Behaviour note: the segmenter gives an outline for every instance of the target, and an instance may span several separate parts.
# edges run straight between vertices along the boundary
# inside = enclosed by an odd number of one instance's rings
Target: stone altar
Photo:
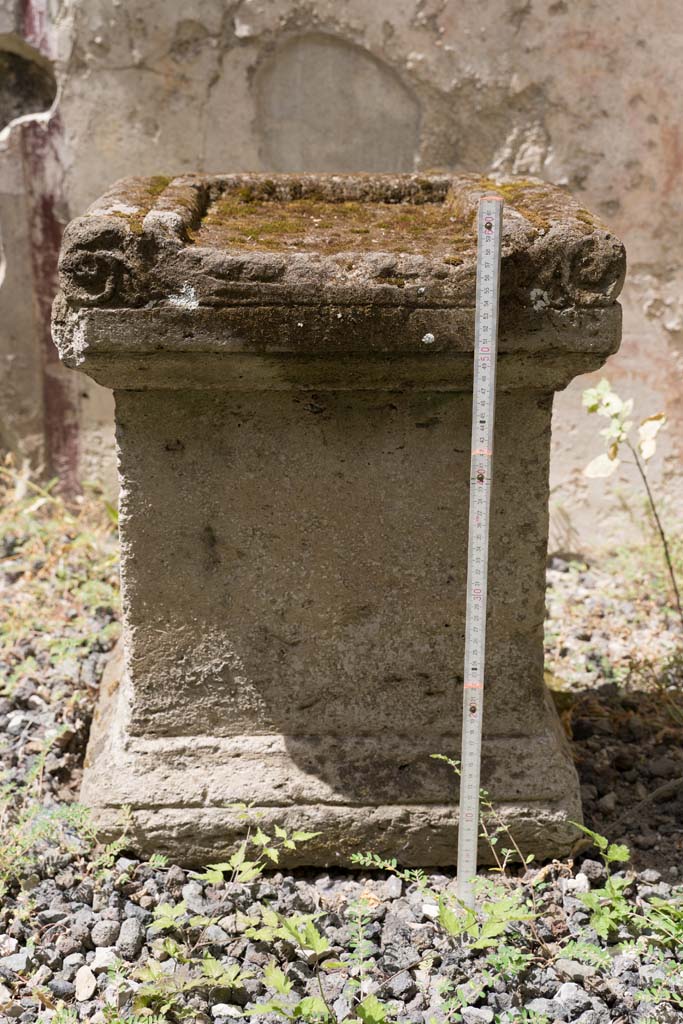
[[[136,844],[193,864],[221,857],[244,829],[231,805],[252,802],[265,822],[321,831],[295,854],[297,864],[347,863],[351,852],[366,848],[397,857],[405,864],[452,865],[457,851],[457,780],[430,753],[458,755],[461,712],[476,247],[475,212],[480,194],[496,189],[505,199],[489,605],[489,641],[482,780],[522,847],[544,857],[568,852],[581,814],[577,776],[543,680],[544,577],[548,518],[548,469],[552,396],[576,375],[597,368],[619,345],[624,246],[564,191],[533,179],[400,175],[191,176],[123,180],[104,195],[65,233],[52,329],[63,361],[116,391],[125,665],[108,673],[91,736],[82,793],[104,834],[115,833],[120,806],[132,805]]]

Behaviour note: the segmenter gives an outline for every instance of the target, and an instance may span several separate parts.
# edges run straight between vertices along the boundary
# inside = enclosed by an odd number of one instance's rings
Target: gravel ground
[[[537,920],[514,924],[486,950],[462,944],[435,921],[437,894],[453,891],[453,873],[430,875],[422,886],[381,871],[269,874],[248,884],[201,881],[176,865],[136,860],[121,847],[102,851],[89,831],[86,817],[74,804],[91,714],[102,669],[118,634],[114,535],[95,494],[69,515],[60,502],[14,477],[6,494],[1,536],[0,599],[10,609],[0,628],[0,770],[0,878],[7,886],[0,898],[0,1021],[137,1021],[171,1003],[156,1019],[229,1022],[267,998],[263,969],[275,958],[292,988],[285,1002],[323,993],[337,1020],[351,1019],[358,999],[374,992],[393,1008],[388,1020],[417,1024],[448,1020],[479,1024],[526,1020],[533,1023],[683,1022],[683,909],[679,910],[672,938],[636,939],[632,915],[598,936],[584,897],[604,892],[606,871],[586,839],[571,861],[531,867],[508,883],[509,891],[536,903]],[[631,864],[616,864],[613,880],[636,916],[658,899],[683,906],[683,658],[679,624],[648,574],[552,558],[548,572],[547,677],[572,744],[582,783],[586,819],[591,828],[632,848]],[[265,906],[283,915],[320,914],[314,923],[330,947],[317,954],[283,938],[250,935]],[[192,985],[169,995],[177,980],[195,981],[206,953],[238,980]],[[254,1021],[276,1021],[277,1014],[255,1011]],[[156,928],[163,904],[168,924]]]
[[[552,557],[547,575],[546,675],[569,736],[581,781],[585,821],[592,828],[632,847],[634,867],[658,869],[670,882],[683,877],[683,638],[680,621],[647,573],[642,568],[615,563],[607,570]]]
[[[102,1006],[126,1006],[140,981],[131,981],[131,967],[154,954],[168,972],[179,965],[179,959],[162,951],[158,932],[152,931],[152,908],[162,901],[177,904],[184,899],[188,914],[208,914],[218,920],[202,931],[184,926],[199,950],[208,950],[225,964],[237,964],[251,974],[235,990],[196,991],[184,999],[193,1020],[226,1022],[240,1016],[243,1007],[263,1001],[266,989],[261,979],[263,969],[275,954],[298,996],[319,994],[313,959],[283,940],[272,944],[247,938],[240,915],[258,912],[255,904],[262,900],[279,913],[321,913],[316,925],[330,943],[330,955],[343,961],[348,954],[353,933],[349,910],[362,897],[368,906],[365,935],[369,979],[362,991],[376,992],[388,1000],[402,1023],[444,1019],[439,991],[444,981],[470,987],[472,1004],[461,1012],[465,1024],[490,1024],[511,1008],[525,1007],[543,1019],[596,1024],[611,1021],[683,1021],[683,1012],[662,1003],[657,1009],[637,998],[663,968],[644,964],[640,956],[610,952],[607,969],[583,963],[571,955],[562,956],[562,940],[586,931],[587,914],[576,894],[600,883],[602,866],[592,859],[585,862],[588,874],[558,867],[547,876],[550,883],[542,898],[545,922],[538,927],[555,955],[552,962],[531,963],[520,977],[483,983],[491,968],[481,953],[453,942],[430,918],[431,909],[416,886],[393,879],[321,874],[306,878],[275,874],[251,886],[203,886],[176,866],[160,870],[124,857],[117,860],[106,881],[92,885],[82,881],[72,863],[58,866],[31,891],[33,921],[1,939],[8,954],[0,960],[9,1020],[50,1020],[50,1013],[40,1012],[36,986],[45,989],[45,998],[75,1003],[80,1021],[103,1021]],[[327,999],[341,1021],[349,1013],[355,993],[349,970],[323,969],[323,983]],[[641,900],[650,893],[671,894],[671,888],[649,869],[631,882]],[[124,979],[117,985],[106,969],[118,959],[124,963]],[[451,876],[429,876],[436,891],[452,883]],[[265,1013],[252,1018],[263,1022],[278,1019]],[[32,933],[37,942],[33,952],[26,941]],[[501,1019],[521,1019],[514,1012]],[[32,977],[32,987],[22,980]]]

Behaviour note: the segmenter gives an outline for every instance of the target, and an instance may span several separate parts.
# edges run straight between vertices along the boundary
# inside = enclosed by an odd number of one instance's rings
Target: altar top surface
[[[203,307],[300,302],[470,308],[474,305],[476,272],[476,209],[482,195],[496,193],[504,199],[502,299],[530,308],[613,305],[623,282],[625,259],[623,245],[602,222],[563,189],[536,179],[471,175],[275,175],[239,174],[130,178],[118,182],[67,228],[60,262],[62,291],[70,306],[145,307],[196,303]]]

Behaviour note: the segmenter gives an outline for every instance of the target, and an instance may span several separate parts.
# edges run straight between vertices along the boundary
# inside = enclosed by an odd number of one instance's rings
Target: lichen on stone
[[[310,197],[279,201],[254,194],[251,190],[241,189],[224,195],[211,205],[199,229],[190,236],[197,245],[228,249],[316,252],[325,255],[353,251],[409,252],[418,254],[450,256],[475,244],[470,232],[465,232],[450,214],[450,207],[443,201],[363,202],[355,200],[330,201],[326,198]]]
[[[149,177],[138,177],[130,178],[114,186],[103,198],[107,200],[108,206],[102,210],[108,215],[123,219],[134,234],[142,234],[144,218],[152,207],[155,201],[166,189],[173,179],[162,174]]]
[[[513,179],[506,176],[499,178],[482,175],[464,175],[460,180],[469,184],[473,188],[483,193],[488,192],[494,193],[502,197],[507,211],[513,211],[523,217],[536,232],[545,233],[557,222],[565,222],[569,219],[580,223],[576,226],[587,233],[597,229],[605,230],[605,225],[585,209],[580,208],[569,192],[558,186],[551,185],[539,179],[517,177]]]

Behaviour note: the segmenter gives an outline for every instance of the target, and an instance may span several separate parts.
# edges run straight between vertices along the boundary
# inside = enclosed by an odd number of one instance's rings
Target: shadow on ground
[[[675,671],[683,676],[682,659],[678,666],[671,666],[667,689],[666,671],[658,681],[653,679],[653,689],[622,689],[613,683],[570,693],[554,691],[553,695],[570,740],[581,783],[585,825],[615,841],[625,842],[631,849],[633,864],[637,869],[656,868],[671,880],[683,874],[683,687],[673,690]]]

